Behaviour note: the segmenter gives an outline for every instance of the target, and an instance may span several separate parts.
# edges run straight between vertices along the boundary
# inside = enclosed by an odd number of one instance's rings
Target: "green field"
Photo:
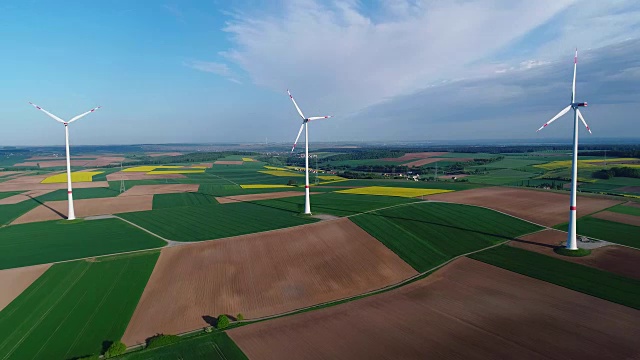
[[[5,225],[10,223],[17,218],[29,211],[40,205],[39,201],[35,199],[29,199],[16,204],[0,205],[0,225]]]
[[[534,173],[509,169],[499,169],[495,170],[490,170],[487,174],[473,175],[464,178],[470,182],[486,184],[491,185],[502,185],[512,183],[518,181],[525,180],[533,177],[536,175]]]
[[[640,309],[640,280],[625,277],[594,268],[566,261],[521,249],[504,245],[471,255],[470,258],[541,280],[548,282],[637,309]]]
[[[178,359],[185,360],[202,360],[206,359],[217,360],[241,360],[248,359],[236,344],[230,339],[226,333],[222,332],[185,339],[176,344],[155,349],[136,352],[124,355],[117,358],[124,360],[174,360]]]
[[[154,195],[153,200],[153,210],[165,208],[186,206],[210,204],[217,203],[213,196],[201,193],[180,193],[158,194]]]
[[[54,265],[49,269],[0,313],[0,359],[66,359],[100,353],[104,341],[119,340],[123,334],[158,258],[160,252],[156,252],[100,259],[94,262],[76,261]]]
[[[421,203],[412,205],[392,208],[352,217],[351,220],[388,247],[419,272],[423,272],[443,263],[459,255],[480,249],[541,229],[540,227],[494,211],[478,207],[457,204],[435,203]]]
[[[483,168],[492,169],[516,169],[536,164],[540,164],[546,162],[541,160],[533,159],[525,159],[509,157],[505,157],[504,159],[486,164],[487,165],[480,165],[470,166],[467,168],[474,169],[485,169]]]
[[[378,180],[358,179],[356,180],[350,180],[333,183],[327,185],[340,186],[352,186],[356,187],[361,186],[361,187],[376,186],[398,187],[421,188],[457,190],[463,190],[479,188],[486,186],[481,184],[473,184],[465,182],[441,181],[419,181],[397,180],[392,179],[386,180]]]
[[[640,227],[631,225],[603,220],[587,216],[577,219],[577,230],[578,234],[599,239],[621,244],[640,249]],[[568,228],[567,223],[555,226],[555,228],[566,232]]]
[[[338,216],[347,216],[395,205],[409,203],[419,201],[419,199],[386,196],[364,195],[333,193],[324,193],[311,196],[311,209],[313,214],[328,214]],[[256,201],[252,203],[283,210],[293,213],[300,213],[304,212],[304,196],[287,198]]]
[[[162,247],[165,242],[137,228],[118,219],[104,219],[69,223],[64,220],[51,221],[8,226],[0,229],[0,269],[4,269],[108,254],[129,251]]]
[[[610,211],[625,214],[637,216],[640,216],[640,209],[639,207],[635,207],[622,205],[618,205],[607,209],[607,211]]]
[[[306,224],[317,221],[316,219],[306,218],[301,217],[289,211],[284,211],[273,207],[251,203],[231,203],[222,205],[216,204],[161,209],[141,212],[135,212],[119,214],[119,216],[128,220],[170,240],[181,241],[197,241],[214,239],[246,234],[288,227]]]

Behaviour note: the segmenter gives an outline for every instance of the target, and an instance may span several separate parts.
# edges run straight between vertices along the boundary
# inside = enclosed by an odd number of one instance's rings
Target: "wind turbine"
[[[537,131],[541,130],[551,123],[565,114],[572,109],[574,110],[574,121],[573,144],[571,192],[568,237],[566,245],[566,248],[570,250],[577,250],[576,227],[577,214],[576,209],[577,177],[578,155],[578,130],[579,126],[578,119],[580,119],[591,135],[591,131],[580,111],[578,107],[586,107],[588,102],[576,102],[575,97],[576,93],[575,89],[576,81],[577,56],[577,48],[576,50],[574,60],[574,66],[571,101],[570,104],[542,126]]]
[[[65,125],[65,134],[66,156],[67,175],[68,195],[68,220],[75,220],[75,215],[73,203],[72,188],[70,161],[69,140],[69,136],[68,125],[73,122],[91,113],[100,108],[99,106],[79,115],[72,118],[68,121],[65,121],[55,115],[54,115],[37,105],[30,102],[29,103],[33,106],[55,120]]]
[[[288,89],[287,91],[297,111],[302,118],[303,121],[291,151],[293,153],[303,129],[304,127],[305,133],[305,205],[304,214],[311,215],[310,204],[309,176],[309,159],[308,146],[309,142],[308,137],[308,121],[330,118],[332,116],[326,116],[312,117],[306,118],[298,106],[296,102],[289,91]]]

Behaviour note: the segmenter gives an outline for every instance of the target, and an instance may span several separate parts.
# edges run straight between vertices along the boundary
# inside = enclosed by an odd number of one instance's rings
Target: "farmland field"
[[[339,183],[341,185],[359,187],[375,186],[396,187],[423,188],[457,190],[464,190],[485,187],[486,185],[463,182],[435,181],[417,181],[419,182],[403,180],[368,180],[365,179],[361,180],[351,180]]]
[[[29,199],[16,204],[0,205],[0,225],[5,225],[10,223],[17,218],[40,205],[40,203],[34,199]]]
[[[577,291],[640,310],[640,280],[629,278],[586,266],[566,261],[529,251],[503,245],[498,247],[486,250],[469,256],[471,258],[518,273],[565,287]]]
[[[357,188],[337,191],[338,193],[349,194],[374,195],[387,196],[392,196],[414,198],[419,196],[430,195],[449,192],[453,190],[418,188],[387,187],[381,186],[373,186],[369,187]]]
[[[185,339],[174,345],[138,352],[131,353],[117,358],[123,360],[200,360],[204,359],[215,360],[243,360],[248,359],[226,333],[222,332],[208,335]]]
[[[637,207],[625,205],[619,205],[608,209],[606,210],[610,211],[623,214],[638,216],[640,216],[640,207]]]
[[[247,319],[276,314],[358,294],[396,283],[417,273],[395,254],[348,219],[337,219],[294,228],[163,249],[159,260],[122,340],[129,345],[140,343],[155,333],[179,333],[207,326],[203,317],[242,313]]]
[[[0,229],[0,269],[4,269],[102,255],[112,253],[162,247],[165,242],[118,219],[105,219],[67,223],[66,220],[7,226]]]
[[[524,179],[532,178],[536,175],[530,172],[520,171],[512,169],[497,169],[488,172],[488,174],[475,175],[471,175],[465,178],[469,181],[472,182],[487,184],[492,185],[501,185],[510,183]]]
[[[310,223],[317,220],[297,216],[293,213],[268,206],[262,206],[251,203],[234,203],[225,205],[215,204],[161,209],[148,211],[126,213],[118,215],[128,220],[170,240],[181,241],[197,241],[214,239],[288,227]]]
[[[473,206],[441,203],[420,203],[377,211],[352,217],[353,221],[396,253],[419,272],[424,272],[458,255],[477,250],[541,229],[537,226],[494,211]]]
[[[186,192],[184,193],[155,194],[153,198],[153,210],[157,209],[175,207],[209,204],[216,204],[214,197],[210,195],[199,193]]]
[[[577,220],[577,230],[578,234],[612,242],[637,248],[640,248],[640,227],[631,225],[608,221],[591,217],[585,217]],[[567,224],[563,224],[555,227],[566,232]]]
[[[159,252],[154,252],[120,257],[99,258],[92,262],[79,261],[57,264],[50,268],[0,313],[0,358],[5,359],[67,359],[92,354],[98,354],[102,349],[104,341],[120,340],[156,262]]]
[[[637,332],[640,313],[635,310],[466,258],[460,258],[424,279],[391,291],[335,306],[232,329],[227,333],[250,359],[480,359],[542,359],[547,358],[570,359],[626,359],[638,357]]]
[[[79,172],[71,172],[71,182],[91,182],[93,177],[94,176],[102,173],[101,171],[97,171],[92,172],[88,171],[83,171]],[[50,176],[44,179],[41,183],[45,184],[54,183],[67,183],[67,176],[66,172],[61,174],[58,174]]]
[[[332,193],[324,193],[311,196],[311,207],[313,213],[328,214],[338,216],[347,216],[356,214],[385,207],[414,202],[419,201],[417,199],[371,195],[363,195]],[[304,197],[288,198],[257,201],[254,204],[285,210],[292,213],[302,213],[304,209]]]

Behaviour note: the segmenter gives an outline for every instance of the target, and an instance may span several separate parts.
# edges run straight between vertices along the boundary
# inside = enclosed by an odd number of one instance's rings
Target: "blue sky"
[[[580,47],[581,61],[578,70],[578,99],[584,94],[591,106],[583,112],[597,137],[622,137],[640,134],[635,116],[640,108],[640,42],[640,5],[635,1],[552,0],[528,1],[487,0],[483,1],[331,1],[295,0],[278,2],[238,1],[126,1],[90,2],[82,1],[6,0],[0,3],[0,36],[2,80],[0,90],[0,119],[6,124],[0,136],[0,145],[53,145],[63,141],[60,125],[27,105],[29,100],[60,116],[69,118],[100,104],[103,108],[71,126],[71,141],[76,144],[115,144],[183,142],[217,142],[292,141],[300,122],[285,92],[289,87],[307,115],[335,115],[331,120],[312,124],[311,140],[438,140],[502,138],[570,137],[570,117],[536,135],[537,127],[566,105],[570,89],[573,47]]]

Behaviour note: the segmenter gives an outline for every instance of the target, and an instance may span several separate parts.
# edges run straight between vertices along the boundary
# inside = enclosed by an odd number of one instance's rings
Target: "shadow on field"
[[[537,246],[550,248],[553,249],[554,249],[559,246],[557,245],[553,245],[537,242],[520,239],[513,239],[512,241],[516,242],[529,244]]]
[[[63,219],[67,219],[67,216],[64,214],[47,205],[36,197],[33,197],[29,196],[31,199],[50,210]]]

